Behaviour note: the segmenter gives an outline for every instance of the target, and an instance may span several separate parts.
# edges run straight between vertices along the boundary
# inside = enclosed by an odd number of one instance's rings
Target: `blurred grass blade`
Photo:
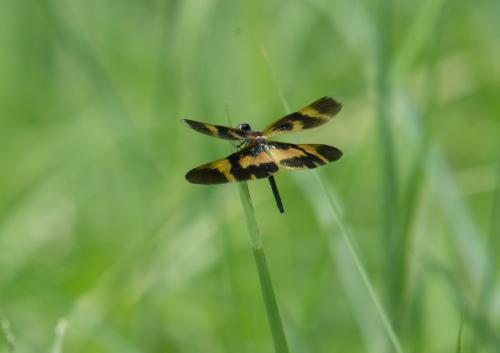
[[[0,321],[0,327],[3,334],[9,350],[9,352],[13,353],[16,352],[16,341],[14,333],[12,331],[10,323],[8,319],[4,318],[3,317]]]
[[[343,237],[338,237],[328,236],[331,256],[336,264],[339,277],[349,300],[357,322],[360,332],[363,337],[366,352],[381,352],[385,350],[386,334],[386,329],[384,325],[380,325],[380,316],[378,311],[374,304],[369,292],[366,289],[366,285],[363,279],[359,274],[359,269]],[[330,234],[337,231],[338,227],[333,221],[329,220],[322,226],[324,234]],[[321,206],[328,207],[321,202]],[[325,203],[329,202],[325,200]]]
[[[64,338],[66,331],[67,325],[67,321],[65,318],[61,318],[57,323],[55,330],[55,336],[53,344],[51,351],[51,353],[62,353],[62,347]]]
[[[404,191],[403,197],[405,205],[403,212],[401,230],[402,234],[409,234],[414,214],[419,201],[419,196],[421,195],[424,178],[424,171],[425,161],[428,156],[431,139],[433,135],[432,124],[432,114],[435,107],[440,86],[441,81],[439,77],[437,65],[441,56],[441,52],[446,19],[444,7],[447,3],[443,2],[442,6],[434,7],[430,4],[421,6],[420,14],[419,18],[424,16],[424,14],[432,17],[437,16],[439,20],[434,21],[434,26],[428,30],[420,30],[424,33],[417,35],[419,37],[426,33],[428,37],[417,39],[420,44],[426,40],[430,41],[432,44],[426,69],[424,104],[422,108],[409,109],[404,120],[409,122],[411,114],[414,116],[414,122],[417,126],[416,132],[420,132],[420,137],[414,142],[417,146],[417,150]],[[422,25],[417,17],[411,31],[418,32],[418,24]],[[396,71],[398,66],[398,56],[396,59]],[[428,13],[430,10],[426,7],[432,7],[432,13]],[[405,46],[411,47],[412,46],[405,41]],[[414,56],[419,51],[414,48]],[[409,38],[417,36],[410,33]],[[441,0],[435,2],[440,4]]]
[[[150,153],[145,149],[146,143],[141,134],[136,132],[140,131],[134,118],[127,109],[126,104],[121,97],[116,86],[107,70],[98,58],[90,42],[77,30],[72,27],[64,16],[61,16],[54,1],[44,1],[37,3],[51,31],[52,39],[74,63],[78,66],[93,85],[96,92],[103,98],[108,100],[112,109],[111,114],[106,114],[107,118],[102,121],[108,125],[109,130],[114,136],[116,145],[120,148],[123,158],[133,163],[139,163],[147,173],[141,172],[136,178],[154,175],[160,176],[161,171],[152,159]]]
[[[466,309],[465,302],[462,309],[461,319],[460,320],[459,328],[457,336],[456,347],[456,353],[461,353],[462,342],[462,338],[463,328],[465,317],[465,311]]]
[[[397,335],[391,324],[388,316],[378,296],[375,291],[361,260],[352,243],[350,234],[340,216],[342,213],[339,207],[339,203],[327,185],[320,173],[316,172],[317,178],[327,198],[334,219],[339,228],[341,234],[347,248],[352,258],[365,286],[385,329],[387,334],[397,353],[404,353],[403,348]]]
[[[479,289],[484,277],[488,264],[488,255],[481,240],[484,239],[471,216],[469,208],[463,201],[461,197],[449,168],[439,148],[435,145],[431,150],[426,171],[431,187],[436,194],[446,217],[453,229],[453,236],[451,240],[455,243],[457,251],[461,258],[471,284],[474,289]]]
[[[265,255],[262,241],[259,234],[259,230],[247,183],[241,182],[239,183],[240,198],[243,206],[246,219],[254,256],[257,268],[262,294],[266,309],[267,315],[276,353],[286,353],[289,351],[275,295]]]
[[[394,83],[397,84],[402,78],[406,77],[407,73],[419,56],[429,43],[434,41],[429,39],[435,39],[436,32],[436,28],[442,25],[442,10],[447,0],[427,0],[420,4],[419,8],[411,27],[403,42],[402,46],[398,51],[394,59],[394,66],[393,73]]]
[[[490,264],[488,268],[482,284],[481,293],[479,297],[480,305],[487,306],[490,302],[492,294],[493,294],[497,276],[499,270],[498,265],[498,260],[495,253],[498,249],[500,230],[500,162],[498,163],[497,172],[496,191],[494,192],[491,215],[491,221],[489,235],[486,241],[486,250],[489,254],[489,260]]]
[[[373,287],[358,255],[353,246],[344,224],[339,215],[341,214],[337,201],[316,169],[313,171],[326,195],[335,221],[339,228],[343,238],[351,256],[371,298],[383,324],[387,334],[397,353],[403,353],[402,345],[391,324],[387,314],[382,305]],[[282,94],[271,63],[264,50],[263,49],[263,54],[271,72],[272,72],[275,79],[275,83],[284,107],[285,113],[289,114],[291,112],[288,104],[283,94]]]
[[[393,90],[391,77],[392,73],[391,67],[392,61],[391,36],[393,18],[390,0],[379,0],[378,17],[378,23],[379,29],[376,33],[377,47],[377,66],[376,89],[378,96],[378,102],[376,115],[381,153],[381,164],[382,170],[381,181],[383,217],[383,223],[382,234],[385,265],[384,273],[386,290],[385,295],[389,315],[394,323],[399,327],[401,314],[403,309],[404,275],[406,271],[405,253],[407,237],[400,232],[398,185],[395,151],[393,139],[391,119],[392,99]]]
[[[500,240],[498,236],[500,233],[500,155],[498,160],[499,160],[497,168],[497,178],[494,196],[494,199],[492,207],[491,221],[490,232],[488,241],[491,246],[490,249],[497,249],[497,246]],[[496,264],[492,267],[496,269]]]
[[[291,109],[279,84],[277,78],[276,73],[271,64],[267,51],[265,47],[261,45],[261,52],[267,64],[271,74],[274,83],[278,93],[278,95],[283,106],[286,112],[291,112]]]

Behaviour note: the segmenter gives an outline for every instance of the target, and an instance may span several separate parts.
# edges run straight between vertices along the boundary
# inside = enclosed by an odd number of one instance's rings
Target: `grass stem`
[[[398,182],[395,151],[391,123],[392,91],[392,73],[391,66],[392,62],[391,47],[392,13],[391,0],[379,0],[379,9],[377,38],[378,46],[376,90],[378,94],[378,100],[377,115],[379,139],[381,145],[382,167],[383,173],[382,177],[383,217],[383,243],[386,261],[385,265],[386,301],[390,317],[395,324],[399,326],[403,305],[404,275],[406,271],[405,252],[407,239],[400,232],[400,227],[398,198]]]
[[[254,257],[256,264],[263,298],[265,305],[270,328],[276,353],[287,353],[289,352],[280,314],[273,287],[266,259],[262,240],[259,233],[259,229],[251,199],[247,183],[242,181],[239,185],[240,196],[243,206]]]

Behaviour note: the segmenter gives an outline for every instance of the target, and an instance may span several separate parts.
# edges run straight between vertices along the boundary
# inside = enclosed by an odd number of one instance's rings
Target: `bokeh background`
[[[248,122],[256,129],[327,94],[338,98],[345,108],[327,125],[282,140],[332,144],[345,152],[341,160],[320,170],[278,174],[277,180],[287,212],[280,216],[266,180],[249,184],[291,352],[395,352],[381,313],[385,313],[404,352],[500,352],[500,295],[498,255],[500,244],[500,1],[309,0],[305,1],[158,0],[4,1],[0,4],[0,286],[1,352],[239,352],[274,352],[237,185],[212,186],[188,185],[184,173],[194,166],[229,154],[231,147],[227,142],[200,135],[179,123],[181,117],[218,124]],[[368,277],[363,278],[353,257],[357,255]],[[380,299],[379,311],[373,299]]]

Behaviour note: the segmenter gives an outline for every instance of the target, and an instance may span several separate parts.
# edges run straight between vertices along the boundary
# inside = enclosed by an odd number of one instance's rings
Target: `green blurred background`
[[[0,286],[1,352],[13,351],[13,342],[18,352],[274,352],[236,184],[206,186],[187,184],[184,173],[194,166],[229,154],[229,143],[201,135],[179,123],[181,117],[213,123],[248,122],[256,129],[327,94],[336,97],[345,107],[330,124],[283,140],[331,144],[345,151],[343,159],[320,170],[278,174],[277,180],[287,212],[280,216],[266,180],[251,182],[250,188],[291,352],[390,352],[395,351],[366,285],[371,283],[405,352],[500,352],[500,287],[497,255],[500,250],[500,1],[424,0],[420,2],[372,0],[246,1],[208,0],[4,1],[0,8]],[[366,270],[369,282],[361,277],[345,240],[347,235]],[[329,203],[326,189],[337,205]]]

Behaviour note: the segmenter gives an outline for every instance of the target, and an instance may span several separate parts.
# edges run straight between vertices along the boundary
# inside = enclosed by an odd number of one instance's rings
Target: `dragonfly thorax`
[[[262,132],[260,131],[253,131],[249,123],[242,123],[237,125],[237,129],[242,132],[245,139],[248,144],[254,144],[256,143],[260,144],[265,143],[265,137],[264,137]]]

